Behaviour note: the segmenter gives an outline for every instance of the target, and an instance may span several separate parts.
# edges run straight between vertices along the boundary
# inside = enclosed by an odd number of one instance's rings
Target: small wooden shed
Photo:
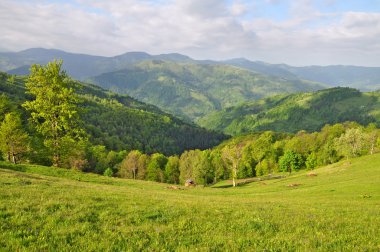
[[[194,181],[195,180],[189,179],[187,179],[185,183],[186,188],[187,187],[191,186],[195,186],[196,185]]]

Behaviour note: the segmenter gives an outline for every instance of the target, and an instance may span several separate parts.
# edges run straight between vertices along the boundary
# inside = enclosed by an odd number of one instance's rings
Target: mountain
[[[299,77],[305,79],[328,84],[332,86],[343,86],[355,88],[365,91],[376,90],[380,88],[380,67],[371,67],[349,66],[344,66],[340,65],[334,66],[316,66],[298,67],[294,67],[283,65],[282,64],[281,68],[285,69]]]
[[[339,86],[356,88],[365,91],[376,90],[380,88],[380,67],[345,66],[341,65],[323,66],[314,66],[296,67],[283,64],[270,64],[258,61],[250,61],[244,58],[234,59],[225,61],[223,63],[236,66],[259,73],[292,79],[303,79],[326,84],[333,87]]]
[[[195,121],[199,118],[214,111],[235,105],[245,101],[258,99],[272,95],[282,93],[289,93],[303,91],[310,91],[324,88],[324,86],[319,84],[297,79],[291,80],[254,73],[250,71],[236,67],[220,64],[206,64],[178,63],[166,61],[155,60],[151,61],[145,61],[135,65],[119,71],[107,73],[91,78],[92,82],[102,87],[118,93],[128,94],[135,98],[148,103],[153,104],[173,114],[190,119]]]
[[[219,112],[214,113],[199,120],[198,123],[207,128],[222,131],[228,134],[234,135],[257,131],[270,130],[294,133],[301,130],[305,130],[310,132],[319,130],[326,124],[333,124],[348,121],[354,121],[366,125],[373,122],[380,126],[380,92],[376,92],[362,93],[356,89],[348,88],[332,88],[315,92],[284,95],[280,95],[242,104],[238,106],[227,108]]]
[[[78,92],[83,102],[81,106],[83,110],[81,118],[84,122],[84,126],[93,144],[104,145],[111,150],[126,150],[137,149],[149,153],[160,152],[167,155],[178,154],[188,149],[206,149],[216,145],[226,138],[225,135],[204,129],[192,124],[184,122],[177,118],[162,111],[154,106],[145,104],[125,95],[119,95],[90,84],[78,83],[81,87]],[[26,78],[17,76],[13,81],[9,75],[0,72],[0,90],[2,95],[0,97],[7,96],[12,103],[14,108],[23,111],[20,106],[26,99],[30,99],[30,96],[25,94],[24,82]]]
[[[239,67],[255,72],[267,75],[275,76],[284,78],[293,79],[299,79],[299,77],[288,69],[282,65],[271,64],[259,61],[251,61],[244,58],[237,58],[235,59],[227,60],[222,63]]]
[[[31,64],[45,64],[55,59],[63,59],[63,67],[69,75],[76,79],[85,80],[90,77],[98,75],[103,73],[115,71],[145,60],[167,60],[175,62],[191,62],[192,59],[184,55],[173,53],[169,54],[151,55],[144,52],[129,52],[118,56],[110,57],[95,56],[83,54],[70,53],[59,50],[38,48],[33,48],[22,51],[13,53],[14,52],[0,53],[0,71],[5,71],[12,74],[25,75],[29,74],[29,68]]]
[[[291,80],[296,79],[303,79],[323,83],[329,86],[346,86],[356,88],[364,91],[369,90],[375,90],[380,88],[380,67],[340,66],[314,66],[296,67],[283,64],[271,64],[259,61],[251,61],[243,58],[239,58],[222,61],[202,60],[194,60],[187,56],[175,53],[153,55],[143,52],[128,52],[124,54],[112,57],[95,56],[83,54],[70,53],[54,49],[33,48],[18,52],[12,52],[0,53],[0,71],[5,71],[9,73],[23,75],[28,74],[29,66],[35,63],[44,64],[55,59],[63,59],[64,63],[64,67],[70,75],[79,80],[86,80],[90,77],[96,76],[104,73],[117,71],[146,60],[162,60],[180,63],[209,64],[214,65],[216,64],[231,65],[246,69],[260,74],[274,76]]]

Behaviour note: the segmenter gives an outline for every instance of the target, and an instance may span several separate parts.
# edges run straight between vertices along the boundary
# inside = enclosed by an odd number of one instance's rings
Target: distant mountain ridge
[[[82,54],[70,53],[63,51],[54,49],[33,48],[14,53],[12,52],[0,53],[0,71],[4,71],[11,74],[26,75],[29,73],[29,68],[31,64],[45,64],[55,59],[63,59],[63,67],[69,75],[76,79],[85,80],[90,77],[105,73],[123,69],[128,66],[147,60],[166,60],[176,62],[189,62],[193,61],[190,57],[176,53],[153,55],[143,52],[128,52],[117,56],[111,57],[97,56]]]
[[[243,58],[239,58],[221,61],[207,60],[195,60],[185,55],[174,53],[153,55],[143,52],[129,52],[116,56],[111,57],[97,56],[67,52],[55,49],[32,48],[18,52],[0,52],[0,71],[4,71],[13,74],[27,74],[30,65],[34,63],[43,64],[58,58],[63,59],[64,63],[64,67],[70,75],[77,79],[84,80],[104,73],[117,71],[146,60],[160,60],[184,63],[205,64],[218,64],[231,65],[246,69],[257,73],[289,79],[303,79],[326,84],[330,86],[344,86],[356,88],[365,91],[380,89],[380,67],[343,66],[314,66],[296,67],[284,64],[271,64],[259,61],[253,61]]]

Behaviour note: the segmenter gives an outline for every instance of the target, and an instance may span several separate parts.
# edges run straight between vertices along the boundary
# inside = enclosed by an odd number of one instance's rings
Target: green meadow
[[[380,153],[341,162],[311,171],[302,171],[283,178],[245,183],[235,188],[230,187],[230,181],[224,181],[211,187],[203,187],[172,189],[169,184],[113,178],[58,168],[27,165],[12,165],[0,161],[0,250],[9,251],[185,251],[193,250],[210,251],[380,251]]]

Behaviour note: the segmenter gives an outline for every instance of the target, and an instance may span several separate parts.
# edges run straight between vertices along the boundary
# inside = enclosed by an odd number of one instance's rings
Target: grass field
[[[245,184],[236,188],[226,187],[226,183],[217,185],[213,188],[195,188],[183,190],[170,190],[167,184],[111,178],[61,169],[38,166],[20,165],[16,166],[0,162],[0,251],[137,251],[141,250],[160,251],[184,251],[197,249],[201,251],[264,251],[380,251],[380,153],[335,164],[314,170],[315,176],[307,176],[307,172],[300,172],[283,179],[270,180]]]

